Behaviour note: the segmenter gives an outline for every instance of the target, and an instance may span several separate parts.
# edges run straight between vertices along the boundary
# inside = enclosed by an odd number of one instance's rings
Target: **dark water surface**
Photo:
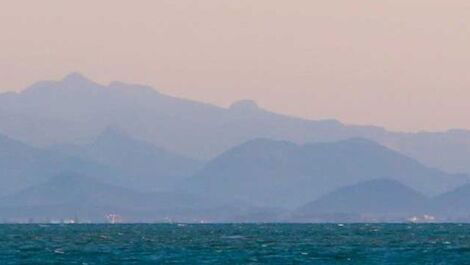
[[[461,265],[470,264],[470,225],[446,224],[347,224],[343,225],[329,224],[227,224],[210,225],[136,224],[134,225],[0,225],[0,264],[176,264],[372,264],[456,264]]]

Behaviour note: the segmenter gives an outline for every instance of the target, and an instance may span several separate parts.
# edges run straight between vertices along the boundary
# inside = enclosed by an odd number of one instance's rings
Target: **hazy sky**
[[[0,91],[19,90],[37,80],[58,79],[69,72],[78,71],[100,82],[116,80],[154,85],[161,92],[225,106],[238,99],[253,98],[264,108],[309,118],[337,118],[347,123],[374,124],[398,130],[433,130],[454,127],[470,128],[470,1],[466,0],[205,0],[82,0],[78,1],[56,0],[0,0]]]

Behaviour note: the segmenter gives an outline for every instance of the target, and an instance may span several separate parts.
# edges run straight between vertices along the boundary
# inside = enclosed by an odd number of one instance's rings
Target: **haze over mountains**
[[[32,147],[8,137],[0,135],[0,160],[2,185],[0,187],[0,196],[13,193],[30,186],[46,181],[53,176],[59,175],[63,173],[73,173],[97,178],[104,182],[135,189],[139,191],[167,191],[192,174],[202,166],[201,162],[171,153],[147,143],[134,139],[115,129],[109,128],[97,137],[91,144],[83,145],[59,145],[46,149]]]
[[[290,220],[298,222],[310,222],[315,221],[320,222],[324,221],[329,222],[347,221],[354,222],[368,222],[372,221],[385,222],[390,221],[394,222],[415,221],[436,222],[434,221],[457,222],[469,222],[470,207],[467,205],[470,198],[470,187],[468,184],[437,196],[432,197],[426,196],[419,192],[395,180],[387,179],[375,179],[340,188],[304,205],[293,212]]]
[[[97,135],[110,125],[121,128],[135,138],[142,139],[169,150],[198,159],[210,159],[228,149],[244,142],[258,137],[291,141],[299,144],[313,142],[334,141],[357,137],[370,139],[410,156],[429,166],[439,168],[451,172],[470,172],[470,132],[465,130],[451,130],[447,132],[425,133],[400,133],[387,131],[379,127],[346,125],[334,120],[312,121],[273,113],[257,107],[254,103],[247,101],[235,103],[231,108],[227,109],[211,105],[164,95],[149,87],[115,82],[105,86],[89,80],[77,73],[73,73],[59,81],[41,81],[18,93],[0,93],[0,132],[30,144],[41,146],[81,141]]]
[[[316,200],[301,207],[297,212],[305,218],[311,213],[318,214],[333,214],[337,213],[352,214],[377,215],[387,216],[391,217],[396,216],[411,216],[419,214],[424,214],[429,211],[426,197],[418,192],[396,181],[388,179],[375,179],[344,187],[327,194]]]
[[[119,173],[111,169],[90,161],[85,161],[78,158],[63,155],[50,151],[29,146],[5,136],[0,135],[0,175],[1,179],[0,192],[0,196],[10,194],[45,181],[54,176],[67,172],[73,172],[86,175],[104,177],[114,175]]]
[[[366,215],[382,218],[405,218],[412,215],[429,213],[445,217],[470,218],[470,209],[463,203],[470,199],[468,186],[470,169],[470,131],[459,130],[437,133],[399,133],[372,126],[349,126],[334,120],[313,121],[277,114],[262,109],[250,100],[237,102],[227,109],[161,94],[149,87],[115,82],[106,86],[98,84],[74,72],[60,81],[46,81],[35,84],[21,92],[0,94],[0,218],[62,218],[74,214],[97,221],[111,211],[127,216],[129,221],[157,220],[214,221],[308,221],[309,216],[315,220],[334,213]]]
[[[285,141],[277,141],[265,139],[256,139],[245,143],[227,151],[207,163],[205,167],[196,174],[190,186],[193,190],[199,189],[203,193],[225,198],[230,196],[234,198],[271,206],[275,205],[292,208],[343,186],[354,184],[358,182],[384,178],[397,180],[427,195],[435,195],[450,190],[469,181],[466,176],[448,174],[436,169],[427,168],[415,160],[368,140],[355,138],[332,143],[320,143],[300,145]]]
[[[103,221],[106,214],[117,213],[125,216],[128,221],[170,221],[169,216],[182,218],[187,221],[197,221],[204,212],[208,216],[207,211],[217,205],[200,196],[171,192],[156,192],[148,193],[138,192],[125,188],[103,183],[96,179],[84,176],[71,174],[63,174],[52,178],[45,182],[23,190],[10,196],[3,197],[0,203],[0,211],[3,217],[21,217],[26,218],[31,217],[43,219],[50,218],[60,218],[75,217],[95,221]]]
[[[174,189],[176,185],[202,167],[202,162],[179,155],[173,153],[141,140],[134,139],[118,128],[109,127],[98,136],[91,143],[82,145],[65,144],[52,146],[50,149],[67,155],[80,158],[87,161],[92,161],[116,170],[122,176],[119,182],[126,187],[130,187],[142,191],[149,191]],[[116,185],[116,175],[113,181]]]

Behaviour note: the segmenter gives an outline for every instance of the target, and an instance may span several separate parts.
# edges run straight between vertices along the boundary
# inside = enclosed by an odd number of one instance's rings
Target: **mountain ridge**
[[[395,180],[387,179],[374,179],[347,186],[342,187],[323,196],[312,202],[308,203],[296,211],[304,215],[313,214],[337,214],[382,215],[395,216],[400,215],[403,217],[408,215],[411,216],[427,213],[429,207],[427,203],[428,198],[414,190],[406,186]]]
[[[39,82],[20,92],[0,94],[0,131],[23,142],[42,147],[53,144],[72,143],[97,134],[110,125],[117,125],[136,138],[143,139],[153,144],[190,157],[205,160],[210,159],[230,148],[256,137],[286,140],[300,144],[312,142],[331,142],[356,137],[369,139],[414,158],[430,167],[438,168],[449,172],[470,173],[470,131],[459,129],[450,130],[443,132],[429,132],[407,133],[389,131],[377,126],[346,125],[336,120],[312,120],[275,113],[265,110],[249,100],[235,102],[231,108],[224,108],[191,100],[183,99],[162,94],[148,86],[112,82],[107,85],[101,85],[78,74],[72,74],[60,81],[45,81]]]
[[[172,190],[181,181],[191,175],[202,166],[202,162],[173,153],[142,140],[130,137],[125,131],[117,127],[108,127],[89,143],[82,145],[58,145],[51,147],[51,150],[98,163],[114,169],[123,174],[120,179],[113,178],[108,180],[110,182],[115,181],[119,181],[121,186],[130,187],[136,190],[141,191]]]
[[[187,185],[193,189],[197,189],[207,194],[213,194],[218,198],[229,196],[239,199],[265,204],[278,204],[289,208],[298,204],[315,198],[342,186],[379,178],[388,178],[397,180],[426,194],[433,195],[450,190],[460,185],[468,182],[468,176],[448,174],[437,169],[428,168],[415,160],[369,140],[360,139],[356,138],[329,143],[319,143],[298,145],[287,141],[279,141],[267,139],[255,139],[230,149],[207,163],[204,168],[195,175]]]
[[[16,192],[27,187],[46,181],[50,177],[65,172],[71,172],[93,176],[109,177],[118,175],[119,173],[103,165],[87,160],[55,152],[50,150],[33,147],[11,138],[0,134],[0,169],[1,167],[0,176],[2,183],[0,186],[0,196]]]

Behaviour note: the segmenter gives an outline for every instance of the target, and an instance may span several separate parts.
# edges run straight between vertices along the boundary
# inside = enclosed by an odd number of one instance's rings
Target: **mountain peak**
[[[70,82],[74,83],[79,82],[90,82],[90,80],[80,73],[78,72],[72,72],[65,76],[62,81],[65,82]]]
[[[80,73],[76,72],[73,72],[64,77],[60,82],[64,87],[73,89],[77,89],[81,90],[85,88],[86,89],[92,89],[97,87],[101,87],[101,85],[86,77]]]

